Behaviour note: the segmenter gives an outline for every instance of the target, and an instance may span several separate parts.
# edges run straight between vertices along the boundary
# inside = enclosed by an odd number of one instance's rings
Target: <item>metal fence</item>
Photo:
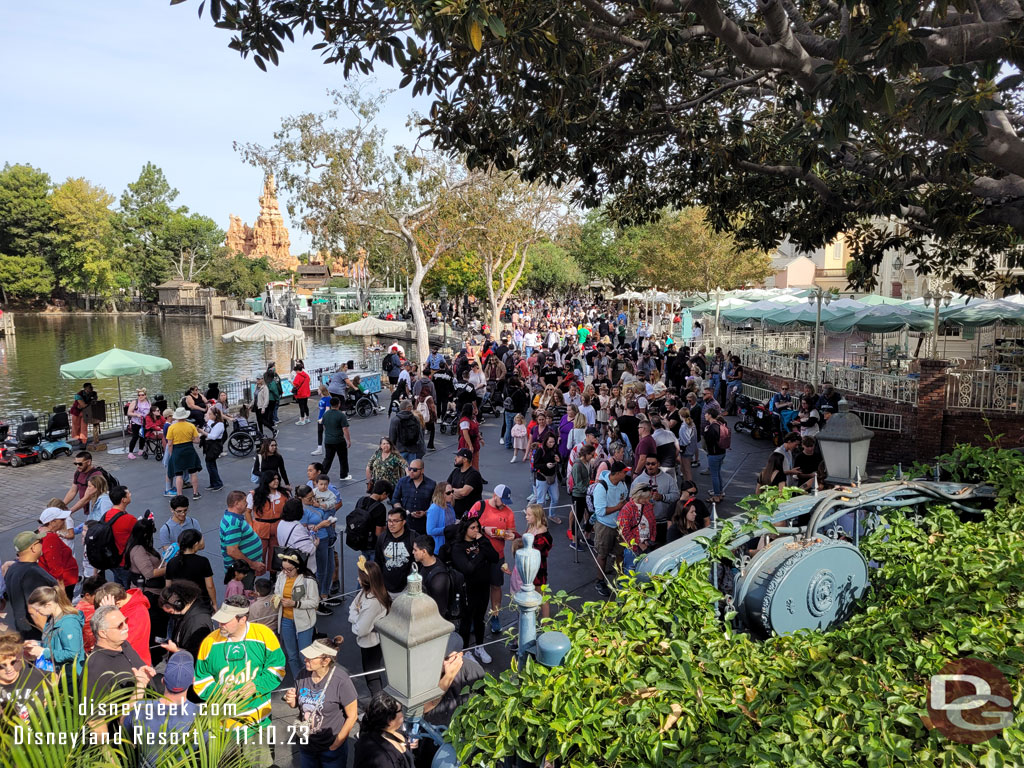
[[[692,345],[703,345],[711,349],[721,346],[724,351],[732,350],[733,354],[738,354],[737,349],[753,349],[787,354],[806,353],[813,347],[812,341],[813,333],[805,331],[795,332],[771,332],[721,329],[718,333],[711,331],[699,341],[690,343]]]
[[[982,411],[992,411],[1006,413],[1024,413],[1024,371],[976,370],[955,370],[949,369],[946,376],[946,407],[950,409]]]
[[[865,427],[877,431],[889,431],[898,432],[902,431],[902,414],[873,411],[851,408],[851,412],[857,415]],[[771,389],[750,383],[745,381],[743,385],[743,394],[767,404],[776,392]]]
[[[757,349],[744,349],[736,352],[745,367],[796,382],[830,381],[841,392],[878,397],[896,402],[916,404],[918,396],[918,380],[908,377],[881,373],[829,363],[820,363],[820,376],[816,378],[812,361]]]

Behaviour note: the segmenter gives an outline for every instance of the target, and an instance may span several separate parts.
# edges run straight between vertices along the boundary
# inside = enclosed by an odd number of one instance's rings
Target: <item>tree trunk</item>
[[[413,318],[415,333],[417,363],[420,367],[425,363],[429,354],[429,333],[420,293],[422,282],[427,272],[420,260],[414,245],[409,248],[413,251],[415,270],[413,278],[408,287],[408,297],[409,305]]]

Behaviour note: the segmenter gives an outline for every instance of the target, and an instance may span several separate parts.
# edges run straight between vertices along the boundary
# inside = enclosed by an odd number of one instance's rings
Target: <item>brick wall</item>
[[[934,456],[950,450],[957,442],[985,446],[990,444],[989,436],[1003,435],[997,442],[1004,447],[1020,445],[1024,440],[1024,415],[1000,414],[988,417],[980,412],[946,410],[946,361],[921,359],[918,404],[896,403],[877,397],[850,393],[848,400],[854,409],[900,414],[902,418],[902,431],[873,430],[875,436],[870,445],[869,460],[874,463],[908,463],[914,460],[930,461]],[[785,381],[801,392],[805,383],[770,375],[756,369],[746,368],[747,378],[753,383],[775,390]]]

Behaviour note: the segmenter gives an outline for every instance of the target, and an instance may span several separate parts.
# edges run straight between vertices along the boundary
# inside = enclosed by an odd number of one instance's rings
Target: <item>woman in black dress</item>
[[[291,487],[282,456],[278,452],[277,439],[263,439],[259,452],[254,460],[252,475],[259,477],[265,472],[272,471],[277,473],[281,480],[281,484],[290,491]]]
[[[477,645],[483,644],[485,635],[485,615],[488,609],[492,567],[498,563],[498,554],[483,535],[478,518],[464,517],[459,524],[455,538],[451,545],[452,562],[455,568],[463,574],[466,584],[468,608],[461,620],[459,631],[464,643],[464,647],[470,647],[470,630],[475,634]]]

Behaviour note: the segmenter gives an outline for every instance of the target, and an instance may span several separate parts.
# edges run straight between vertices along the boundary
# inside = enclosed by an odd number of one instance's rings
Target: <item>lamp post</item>
[[[439,291],[440,305],[443,329],[443,349],[447,350],[447,332],[448,290],[446,285],[442,285]]]
[[[455,630],[455,626],[441,617],[436,602],[422,591],[422,579],[417,568],[414,564],[408,579],[408,588],[395,599],[388,614],[376,623],[375,628],[379,635],[388,681],[386,691],[400,702],[412,715],[426,703],[441,696],[443,692],[439,686],[449,635]]]
[[[850,411],[849,403],[844,399],[839,401],[838,412],[832,415],[818,433],[817,438],[828,473],[827,481],[839,484],[849,484],[858,482],[866,473],[869,445],[874,433],[864,427],[858,417]]]
[[[933,340],[932,351],[933,359],[938,357],[938,345],[939,313],[942,306],[948,307],[952,300],[952,295],[947,291],[941,291],[937,288],[934,292],[931,290],[926,291],[922,298],[926,307],[934,306],[933,323]]]
[[[818,385],[820,376],[819,371],[819,358],[820,336],[821,314],[822,302],[826,307],[832,302],[832,293],[817,285],[808,296],[808,303],[812,306],[816,306],[816,316],[814,346],[813,367],[813,374],[815,389]]]
[[[720,287],[716,287],[715,292],[716,301],[715,324],[715,338],[713,346],[717,346],[719,342],[720,331],[719,326],[720,310],[720,306],[722,295],[722,290]]]

